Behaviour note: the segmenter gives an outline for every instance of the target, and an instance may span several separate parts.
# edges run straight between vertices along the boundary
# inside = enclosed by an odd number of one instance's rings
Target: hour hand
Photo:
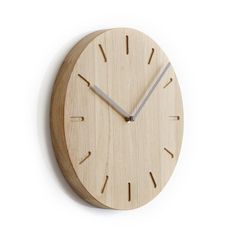
[[[125,111],[116,103],[108,96],[99,88],[95,85],[93,86],[89,86],[90,89],[101,98],[108,104],[117,112],[127,121],[130,121],[130,115]]]

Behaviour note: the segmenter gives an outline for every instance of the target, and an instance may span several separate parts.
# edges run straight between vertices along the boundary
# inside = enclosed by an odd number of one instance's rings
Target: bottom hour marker
[[[106,175],[105,181],[101,190],[102,195],[103,194],[106,187],[107,183],[109,177]]]
[[[166,148],[163,149],[172,157],[170,158],[174,158],[174,154],[171,152]]]
[[[158,187],[157,186],[156,182],[153,176],[152,172],[149,172],[152,182],[153,182],[154,188]]]
[[[131,183],[129,181],[128,186],[128,201],[131,201]]]
[[[91,156],[91,152],[89,151],[86,157],[79,162],[79,164],[81,164]]]

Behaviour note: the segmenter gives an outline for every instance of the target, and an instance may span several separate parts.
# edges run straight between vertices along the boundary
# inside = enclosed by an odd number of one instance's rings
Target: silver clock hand
[[[160,81],[170,66],[171,65],[169,61],[169,63],[161,69],[157,75],[154,80],[149,87],[142,98],[139,102],[138,104],[132,113],[130,117],[130,121],[134,121],[137,116],[141,110],[152,93],[157,85]]]
[[[101,89],[94,85],[95,86],[90,86],[89,88],[101,98],[108,104],[116,111],[122,116],[124,117],[126,121],[129,121],[130,115],[125,111],[118,105],[109,97],[104,93]]]

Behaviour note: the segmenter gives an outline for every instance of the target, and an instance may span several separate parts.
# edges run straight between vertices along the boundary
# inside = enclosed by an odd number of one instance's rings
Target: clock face
[[[74,190],[87,201],[97,206],[118,209],[130,209],[139,207],[150,201],[160,192],[167,182],[173,171],[177,161],[181,145],[183,129],[183,115],[181,95],[177,79],[173,68],[165,54],[155,42],[143,33],[132,29],[123,28],[100,31],[90,34],[80,41],[71,51],[66,58],[58,74],[53,93],[51,111],[51,127],[53,144],[59,164],[66,178]]]

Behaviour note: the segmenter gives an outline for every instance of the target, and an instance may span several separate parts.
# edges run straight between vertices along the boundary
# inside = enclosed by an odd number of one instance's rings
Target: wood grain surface
[[[128,122],[90,88],[95,85],[130,115],[155,79],[158,73],[169,61],[165,54],[157,44],[146,35],[136,30],[124,28],[96,31],[81,40],[71,51],[66,58],[57,76],[53,91],[51,103],[51,130],[53,145],[59,165],[65,177],[72,187],[83,199],[92,204],[99,207],[117,209],[132,209],[142,206],[154,198],[163,188],[172,174],[179,156],[183,132],[183,112],[180,88],[172,66],[169,67],[134,121]]]

